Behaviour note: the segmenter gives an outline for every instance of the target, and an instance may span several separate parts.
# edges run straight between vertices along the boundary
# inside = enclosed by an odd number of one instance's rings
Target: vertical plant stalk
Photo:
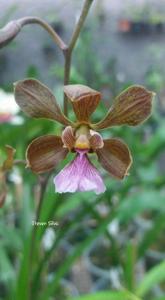
[[[32,231],[30,244],[29,257],[29,277],[28,275],[29,283],[29,300],[33,300],[32,289],[32,284],[31,280],[33,271],[33,264],[36,247],[36,240],[37,226],[34,225]],[[45,178],[39,177],[40,188],[39,201],[36,213],[36,220],[34,221],[38,222],[40,219],[41,212],[42,210],[42,206],[48,182],[52,172],[50,172]]]
[[[91,5],[93,1],[94,0],[85,0],[84,3],[79,19],[75,28],[72,35],[68,48],[63,51],[65,59],[64,70],[64,85],[67,85],[69,82],[71,65],[72,53],[82,28],[89,11]],[[67,117],[68,113],[68,105],[66,96],[64,94],[64,113]]]

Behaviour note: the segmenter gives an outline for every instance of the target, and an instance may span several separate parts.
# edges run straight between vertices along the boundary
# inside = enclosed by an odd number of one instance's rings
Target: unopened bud
[[[21,23],[17,20],[9,22],[5,27],[3,27],[0,31],[0,48],[3,48],[5,46],[16,37],[16,35],[20,32],[21,28]]]

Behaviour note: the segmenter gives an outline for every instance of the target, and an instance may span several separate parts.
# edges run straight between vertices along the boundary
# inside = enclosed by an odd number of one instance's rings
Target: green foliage
[[[87,295],[76,298],[73,299],[76,300],[101,300],[99,299],[106,300],[135,300],[139,300],[141,299],[137,297],[126,291],[112,292],[107,291],[103,292],[98,292],[97,294]],[[69,300],[71,300],[70,298]]]
[[[116,181],[103,173],[106,182],[107,190],[102,196],[96,196],[91,193],[81,193],[62,195],[54,194],[53,177],[59,170],[55,170],[49,181],[40,215],[40,220],[45,223],[52,219],[60,224],[53,229],[55,236],[49,249],[45,247],[43,242],[49,226],[38,226],[36,232],[36,239],[32,246],[32,239],[33,229],[32,222],[35,218],[38,195],[38,178],[23,166],[19,165],[8,176],[8,195],[5,205],[0,211],[0,297],[4,300],[9,300],[29,299],[29,290],[32,289],[32,299],[39,300],[48,300],[52,299],[61,300],[144,300],[148,299],[155,300],[165,300],[164,296],[159,297],[154,294],[153,286],[161,285],[165,278],[165,262],[156,263],[146,268],[143,262],[144,272],[139,284],[137,268],[141,259],[144,263],[149,251],[154,244],[158,244],[158,240],[165,227],[164,209],[164,190],[165,184],[164,167],[160,158],[164,150],[165,144],[164,134],[165,130],[165,123],[154,106],[152,118],[145,124],[137,128],[117,127],[102,133],[105,138],[117,136],[129,144],[133,157],[133,165],[130,172],[130,176],[121,182]],[[115,290],[110,282],[106,290],[76,297],[64,293],[64,288],[60,285],[63,279],[71,279],[71,272],[78,259],[82,258],[90,247],[95,243],[96,249],[99,244],[98,236],[109,241],[108,256],[112,259],[106,263],[109,271],[118,265],[120,271],[120,285],[124,288]],[[111,91],[113,96],[122,89],[122,85],[117,81],[116,70],[117,60],[110,56],[109,66],[103,66],[96,52],[92,51],[92,47],[90,33],[84,32],[75,50],[75,58],[71,72],[71,82],[87,84],[99,90],[106,85]],[[0,151],[0,160],[4,159],[5,155],[4,148],[5,144],[9,144],[17,149],[16,159],[24,159],[27,146],[34,138],[46,134],[60,134],[61,126],[50,121],[30,119],[20,114],[24,119],[23,125],[15,125],[8,123],[0,125],[1,146]],[[63,69],[57,63],[49,72],[61,81],[63,74]],[[160,79],[152,73],[149,77],[148,85],[155,83],[156,89],[160,89]],[[33,66],[29,66],[27,72],[29,77],[39,77],[38,70]],[[107,109],[101,105],[94,116],[95,120],[99,120]],[[137,220],[152,224],[147,229],[140,226]],[[29,259],[31,246],[33,250],[32,266],[30,266]],[[66,256],[60,251],[63,244],[67,245]],[[59,86],[55,86],[56,96],[58,100]],[[21,180],[12,180],[17,172]],[[118,227],[114,233],[112,229],[114,222]],[[123,86],[128,86],[125,81]],[[93,162],[97,164],[95,157]]]
[[[156,284],[162,282],[164,279],[165,281],[165,261],[156,266],[149,272],[147,273],[143,279],[143,280],[137,289],[137,295],[138,295],[142,297]]]

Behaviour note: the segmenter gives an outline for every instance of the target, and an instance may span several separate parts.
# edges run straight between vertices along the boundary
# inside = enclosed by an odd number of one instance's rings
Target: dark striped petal
[[[24,79],[26,80],[19,81],[15,83],[14,87],[15,99],[17,103],[23,111],[24,112],[29,116],[36,118],[45,118],[54,120],[64,125],[70,125],[72,122],[67,119],[62,112],[56,100],[56,99],[52,93],[47,87],[37,80],[31,79]]]
[[[124,91],[115,99],[114,103],[103,120],[96,124],[94,124],[93,128],[97,130],[99,129],[103,129],[111,126],[122,125],[128,125],[133,126],[137,125],[141,123],[149,117],[151,113],[152,103],[152,99],[154,95],[154,94],[143,87],[141,86],[134,86],[130,87]]]
[[[93,130],[90,130],[90,138],[89,140],[91,149],[95,151],[96,149],[101,148],[105,145],[104,144],[102,136],[97,132]]]
[[[60,161],[64,159],[69,151],[67,149],[63,147],[63,143],[61,139],[61,137],[52,135],[46,135],[38,138],[32,141],[32,143],[28,146],[26,154],[27,162],[27,167],[30,167],[34,173],[43,173],[48,171],[56,167]]]
[[[127,174],[128,176],[128,171],[130,167],[132,162],[132,158],[128,147],[123,141],[115,138],[111,139],[104,140],[104,144],[103,148],[95,150],[98,156],[98,159],[101,164],[105,170],[106,170],[114,177],[118,179],[123,179]]]
[[[68,85],[64,86],[64,92],[68,98],[71,102],[78,121],[88,121],[90,116],[95,110],[100,100],[101,96],[101,94],[99,92],[92,89],[88,87],[83,85],[76,84],[74,85]]]
[[[75,140],[74,132],[73,128],[70,126],[68,126],[63,130],[62,135],[62,139],[64,146],[68,148],[70,150],[72,150],[74,147],[76,139]]]

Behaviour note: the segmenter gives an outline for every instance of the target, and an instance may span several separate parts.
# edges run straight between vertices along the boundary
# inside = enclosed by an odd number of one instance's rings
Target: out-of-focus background
[[[41,221],[51,220],[60,224],[55,226],[37,226],[37,239],[36,262],[30,275],[33,286],[33,299],[53,299],[58,300],[73,299],[81,295],[90,294],[85,300],[96,299],[92,294],[103,290],[112,291],[126,290],[142,299],[163,300],[165,292],[165,239],[164,235],[165,223],[165,56],[165,0],[124,0],[94,0],[88,16],[73,53],[73,57],[70,82],[84,84],[102,92],[103,104],[92,117],[96,121],[102,118],[116,95],[132,84],[140,84],[157,93],[153,106],[153,113],[149,120],[140,126],[133,128],[125,126],[117,127],[103,131],[104,137],[120,137],[129,145],[133,158],[133,165],[130,171],[130,176],[121,182],[114,180],[101,170],[108,190],[101,196],[95,196],[92,192],[61,195],[55,194],[52,178],[50,179],[42,210]],[[62,107],[63,67],[64,63],[62,54],[44,30],[37,25],[27,25],[9,45],[0,50],[0,165],[5,158],[5,144],[10,145],[16,149],[15,159],[24,159],[27,146],[34,138],[49,133],[61,134],[61,126],[50,121],[30,119],[23,114],[15,104],[13,96],[13,82],[28,77],[36,78],[51,88]],[[20,165],[14,167],[7,175],[8,194],[4,204],[0,211],[0,299],[29,299],[25,292],[28,285],[28,252],[38,198],[38,182],[37,177]],[[77,0],[7,0],[0,0],[0,28],[11,20],[27,16],[38,16],[47,21],[67,43],[79,17],[83,1]]]

